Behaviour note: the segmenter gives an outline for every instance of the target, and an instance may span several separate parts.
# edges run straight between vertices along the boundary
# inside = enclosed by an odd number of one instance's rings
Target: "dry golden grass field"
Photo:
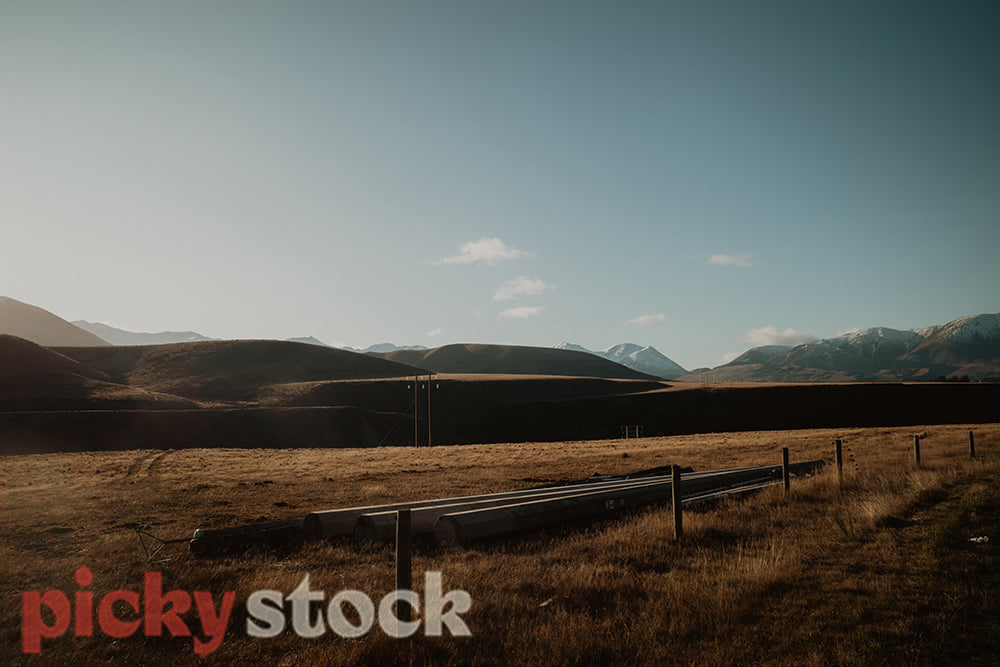
[[[573,664],[795,665],[806,664],[995,664],[1000,651],[996,618],[1000,617],[1000,424],[727,433],[620,440],[401,448],[260,450],[200,449],[70,453],[3,457],[0,475],[0,664]],[[344,589],[360,589],[376,601],[395,587],[393,553],[389,547],[359,549],[351,541],[309,542],[228,557],[194,559],[181,544],[165,547],[160,562],[147,562],[134,528],[165,538],[188,538],[194,530],[305,515],[311,510],[525,488],[545,482],[624,472],[675,463],[701,470],[780,462],[780,447],[790,447],[792,460],[832,459],[832,439],[845,439],[846,481],[841,489],[831,466],[815,477],[793,480],[789,495],[777,487],[750,498],[685,511],[685,538],[673,541],[670,506],[646,508],[591,525],[547,531],[467,548],[417,548],[413,563],[415,589],[421,593],[424,571],[442,571],[445,590],[464,589],[473,603],[463,616],[473,636],[390,638],[377,625],[362,638],[300,637],[289,627],[272,640],[247,637],[245,604],[250,593],[264,588],[290,594],[308,573],[311,587],[330,596]],[[40,655],[21,655],[21,592],[56,589],[75,599],[74,573],[84,564],[93,574],[93,605],[112,589],[142,591],[145,572],[162,572],[164,590],[210,591],[217,604],[225,591],[235,591],[235,607],[221,646],[205,658],[194,654],[192,637],[109,637],[96,627],[93,636],[77,637],[73,623],[60,638],[42,639]],[[923,465],[918,469],[912,461],[913,434],[921,435]],[[968,457],[968,431],[975,431],[978,459]],[[115,611],[123,621],[137,616],[119,605]],[[197,629],[196,612],[182,616]]]

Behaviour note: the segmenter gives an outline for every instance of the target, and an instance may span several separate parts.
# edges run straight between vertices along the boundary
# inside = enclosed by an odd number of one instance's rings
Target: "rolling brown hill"
[[[23,303],[12,298],[0,296],[0,333],[18,337],[45,346],[109,346],[108,342],[39,307]]]
[[[709,388],[679,386],[614,395],[588,393],[600,387],[559,387],[530,377],[513,380],[465,380],[445,376],[432,391],[431,421],[428,417],[426,392],[420,390],[415,434],[412,398],[405,381],[344,381],[342,388],[321,382],[295,397],[284,385],[285,396],[263,405],[201,407],[187,410],[158,410],[144,409],[7,412],[0,415],[0,454],[139,448],[176,449],[195,447],[338,447],[401,446],[428,443],[428,431],[433,430],[433,444],[500,443],[585,440],[622,437],[624,425],[640,426],[644,437],[690,433],[960,423],[996,423],[1000,417],[1000,383],[872,383],[716,386]],[[524,401],[515,400],[519,388],[533,395]]]
[[[72,348],[57,348],[58,352],[105,373],[115,382],[199,400],[253,401],[261,387],[274,384],[311,381],[403,377],[428,372],[405,364],[351,352],[301,343],[267,340],[211,341],[144,346]]]
[[[438,373],[552,375],[557,376],[652,380],[659,379],[585,352],[551,348],[505,345],[475,344],[453,344],[427,350],[398,350],[387,353],[371,353],[371,355],[403,363],[421,366]]]
[[[0,411],[13,410],[48,410],[150,408],[158,409],[196,407],[196,402],[177,397],[124,386],[111,381],[107,374],[30,341],[10,335],[0,334]]]

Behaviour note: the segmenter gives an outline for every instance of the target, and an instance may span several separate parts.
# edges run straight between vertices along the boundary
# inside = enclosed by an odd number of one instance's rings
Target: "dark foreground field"
[[[430,419],[426,383],[421,383],[416,396],[419,441],[446,444],[606,439],[621,436],[624,426],[639,426],[647,437],[711,432],[890,426],[957,423],[991,423],[1000,421],[1000,383],[723,384],[669,383],[660,381],[547,376],[458,375],[437,375],[430,392]],[[250,389],[240,383],[240,395],[248,400],[194,399],[197,394],[160,401],[147,400],[140,408],[92,397],[66,408],[51,402],[42,408],[0,410],[0,454],[98,450],[173,449],[207,447],[269,448],[401,446],[414,444],[412,378],[277,383]]]
[[[1000,610],[1000,424],[725,433],[619,440],[477,445],[419,448],[259,450],[205,449],[90,452],[5,457],[0,477],[0,663],[27,664],[396,664],[994,664],[1000,648],[996,623]],[[194,529],[305,515],[313,509],[522,488],[550,481],[678,463],[698,470],[778,462],[780,447],[790,447],[793,460],[830,457],[832,438],[845,438],[849,464],[843,490],[832,471],[794,482],[788,496],[776,489],[747,500],[685,513],[686,538],[673,542],[669,508],[651,508],[591,526],[552,531],[465,549],[418,550],[413,567],[419,593],[425,571],[441,571],[445,590],[465,589],[473,608],[463,616],[473,635],[392,639],[378,627],[356,640],[333,635],[300,638],[290,625],[274,639],[249,638],[246,632],[246,597],[260,589],[291,593],[308,573],[312,590],[334,593],[355,588],[377,601],[394,587],[393,556],[385,547],[362,551],[349,542],[309,542],[227,558],[191,559],[178,544],[160,553],[165,562],[147,562],[134,528],[165,538],[188,537]],[[96,628],[86,637],[73,622],[59,638],[42,639],[40,655],[21,656],[21,592],[60,590],[79,608],[81,588],[93,593],[95,608],[110,590],[143,591],[145,572],[161,572],[164,591],[211,591],[217,605],[226,591],[235,592],[233,612],[220,646],[206,658],[196,656],[192,637],[111,637]],[[923,468],[913,466],[911,451],[914,434],[922,435]],[[84,564],[93,574],[93,583],[79,585],[73,575]],[[979,459],[968,458],[968,430],[974,430]],[[115,613],[125,622],[137,617],[119,602]],[[190,611],[181,618],[197,628],[199,615]]]

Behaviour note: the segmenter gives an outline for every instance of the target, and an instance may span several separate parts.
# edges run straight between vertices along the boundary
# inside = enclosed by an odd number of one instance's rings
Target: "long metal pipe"
[[[313,513],[306,517],[259,524],[216,529],[198,529],[190,543],[191,552],[195,554],[212,552],[222,548],[238,548],[263,541],[288,540],[304,533],[318,535],[345,535],[353,532],[361,517],[371,518],[376,526],[368,539],[380,539],[385,525],[385,515],[391,513],[394,528],[395,514],[389,511],[396,508],[415,508],[419,520],[412,534],[430,533],[433,520],[455,513],[457,509],[484,509],[541,500],[571,497],[604,491],[625,490],[661,484],[666,475],[629,479],[623,478],[507,492],[335,510]],[[774,468],[747,467],[697,473],[685,473],[684,480],[713,480],[708,492],[715,493],[726,485],[739,491],[749,484],[772,479]],[[732,481],[744,477],[732,474],[753,471],[762,477],[746,481]],[[794,465],[793,469],[818,467],[822,461]],[[685,503],[696,499],[686,494]]]
[[[584,489],[579,486],[559,487],[528,495],[517,497],[492,497],[471,501],[463,500],[458,502],[436,505],[427,505],[411,509],[411,530],[414,535],[432,533],[435,521],[443,515],[462,511],[509,505],[513,502],[525,502],[529,500],[547,500],[575,496],[590,492],[601,492],[659,484],[663,483],[663,477],[657,477],[608,484],[599,489],[590,488]],[[361,515],[355,523],[354,536],[362,542],[387,541],[393,539],[396,519],[394,510]]]
[[[543,491],[560,490],[572,487],[553,487],[548,489],[526,489],[514,491],[405,502],[319,511],[306,515],[303,525],[305,532],[317,537],[332,537],[352,534],[358,518],[363,515],[385,512],[393,512],[400,509],[411,509],[490,499],[517,499],[537,494]],[[620,480],[599,482],[593,484],[604,486],[620,483]]]
[[[671,495],[671,483],[665,482],[638,487],[594,492],[553,499],[535,500],[498,507],[445,514],[438,519],[434,527],[434,541],[440,545],[463,545],[478,540],[502,536],[577,520],[590,519],[625,508],[635,507],[664,500]],[[781,466],[764,466],[751,471],[721,475],[707,475],[696,479],[684,480],[684,490],[690,496],[763,477],[770,477],[781,470]],[[792,469],[798,471],[811,469],[823,465],[822,460],[795,464]]]
[[[482,494],[416,501],[318,511],[309,513],[304,519],[303,528],[306,533],[314,537],[331,537],[349,535],[353,534],[358,518],[364,515],[395,511],[401,509],[413,509],[484,500],[518,499],[549,493],[561,493],[568,490],[577,493],[587,489],[594,490],[627,483],[642,483],[654,478],[647,477],[631,480],[617,479],[553,487],[537,488],[487,494]],[[719,474],[743,470],[756,469],[749,467],[702,473],[687,473],[696,475]]]
[[[642,478],[538,489],[533,493],[520,494],[512,498],[510,494],[496,494],[476,499],[465,498],[443,503],[432,501],[422,506],[411,508],[411,531],[415,535],[432,533],[435,521],[442,516],[450,513],[508,505],[513,501],[521,502],[574,496],[596,491],[609,491],[671,481],[669,474]],[[361,514],[354,525],[354,536],[362,542],[389,541],[395,537],[395,510]],[[716,478],[720,476],[751,471],[760,472],[757,467],[684,474],[684,479]]]

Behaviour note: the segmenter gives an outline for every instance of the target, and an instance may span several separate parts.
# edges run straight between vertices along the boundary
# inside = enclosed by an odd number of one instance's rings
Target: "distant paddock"
[[[619,437],[623,425],[641,425],[644,437],[716,432],[1000,422],[1000,384],[902,383],[731,385],[664,384],[659,391],[643,381],[634,392],[621,393],[624,386],[605,394],[573,390],[573,380],[515,378],[503,380],[442,376],[432,391],[431,424],[434,444],[453,444],[604,439]],[[329,400],[331,404],[288,407],[211,408],[180,410],[48,411],[0,412],[0,454],[141,449],[176,449],[201,447],[276,448],[305,447],[332,448],[414,444],[412,397],[404,381],[386,382],[361,381],[341,384],[336,394],[313,395],[313,401]],[[426,397],[420,392],[419,443],[427,443]],[[542,381],[560,390],[550,393],[540,390]],[[594,379],[579,379],[581,385],[593,385]]]

